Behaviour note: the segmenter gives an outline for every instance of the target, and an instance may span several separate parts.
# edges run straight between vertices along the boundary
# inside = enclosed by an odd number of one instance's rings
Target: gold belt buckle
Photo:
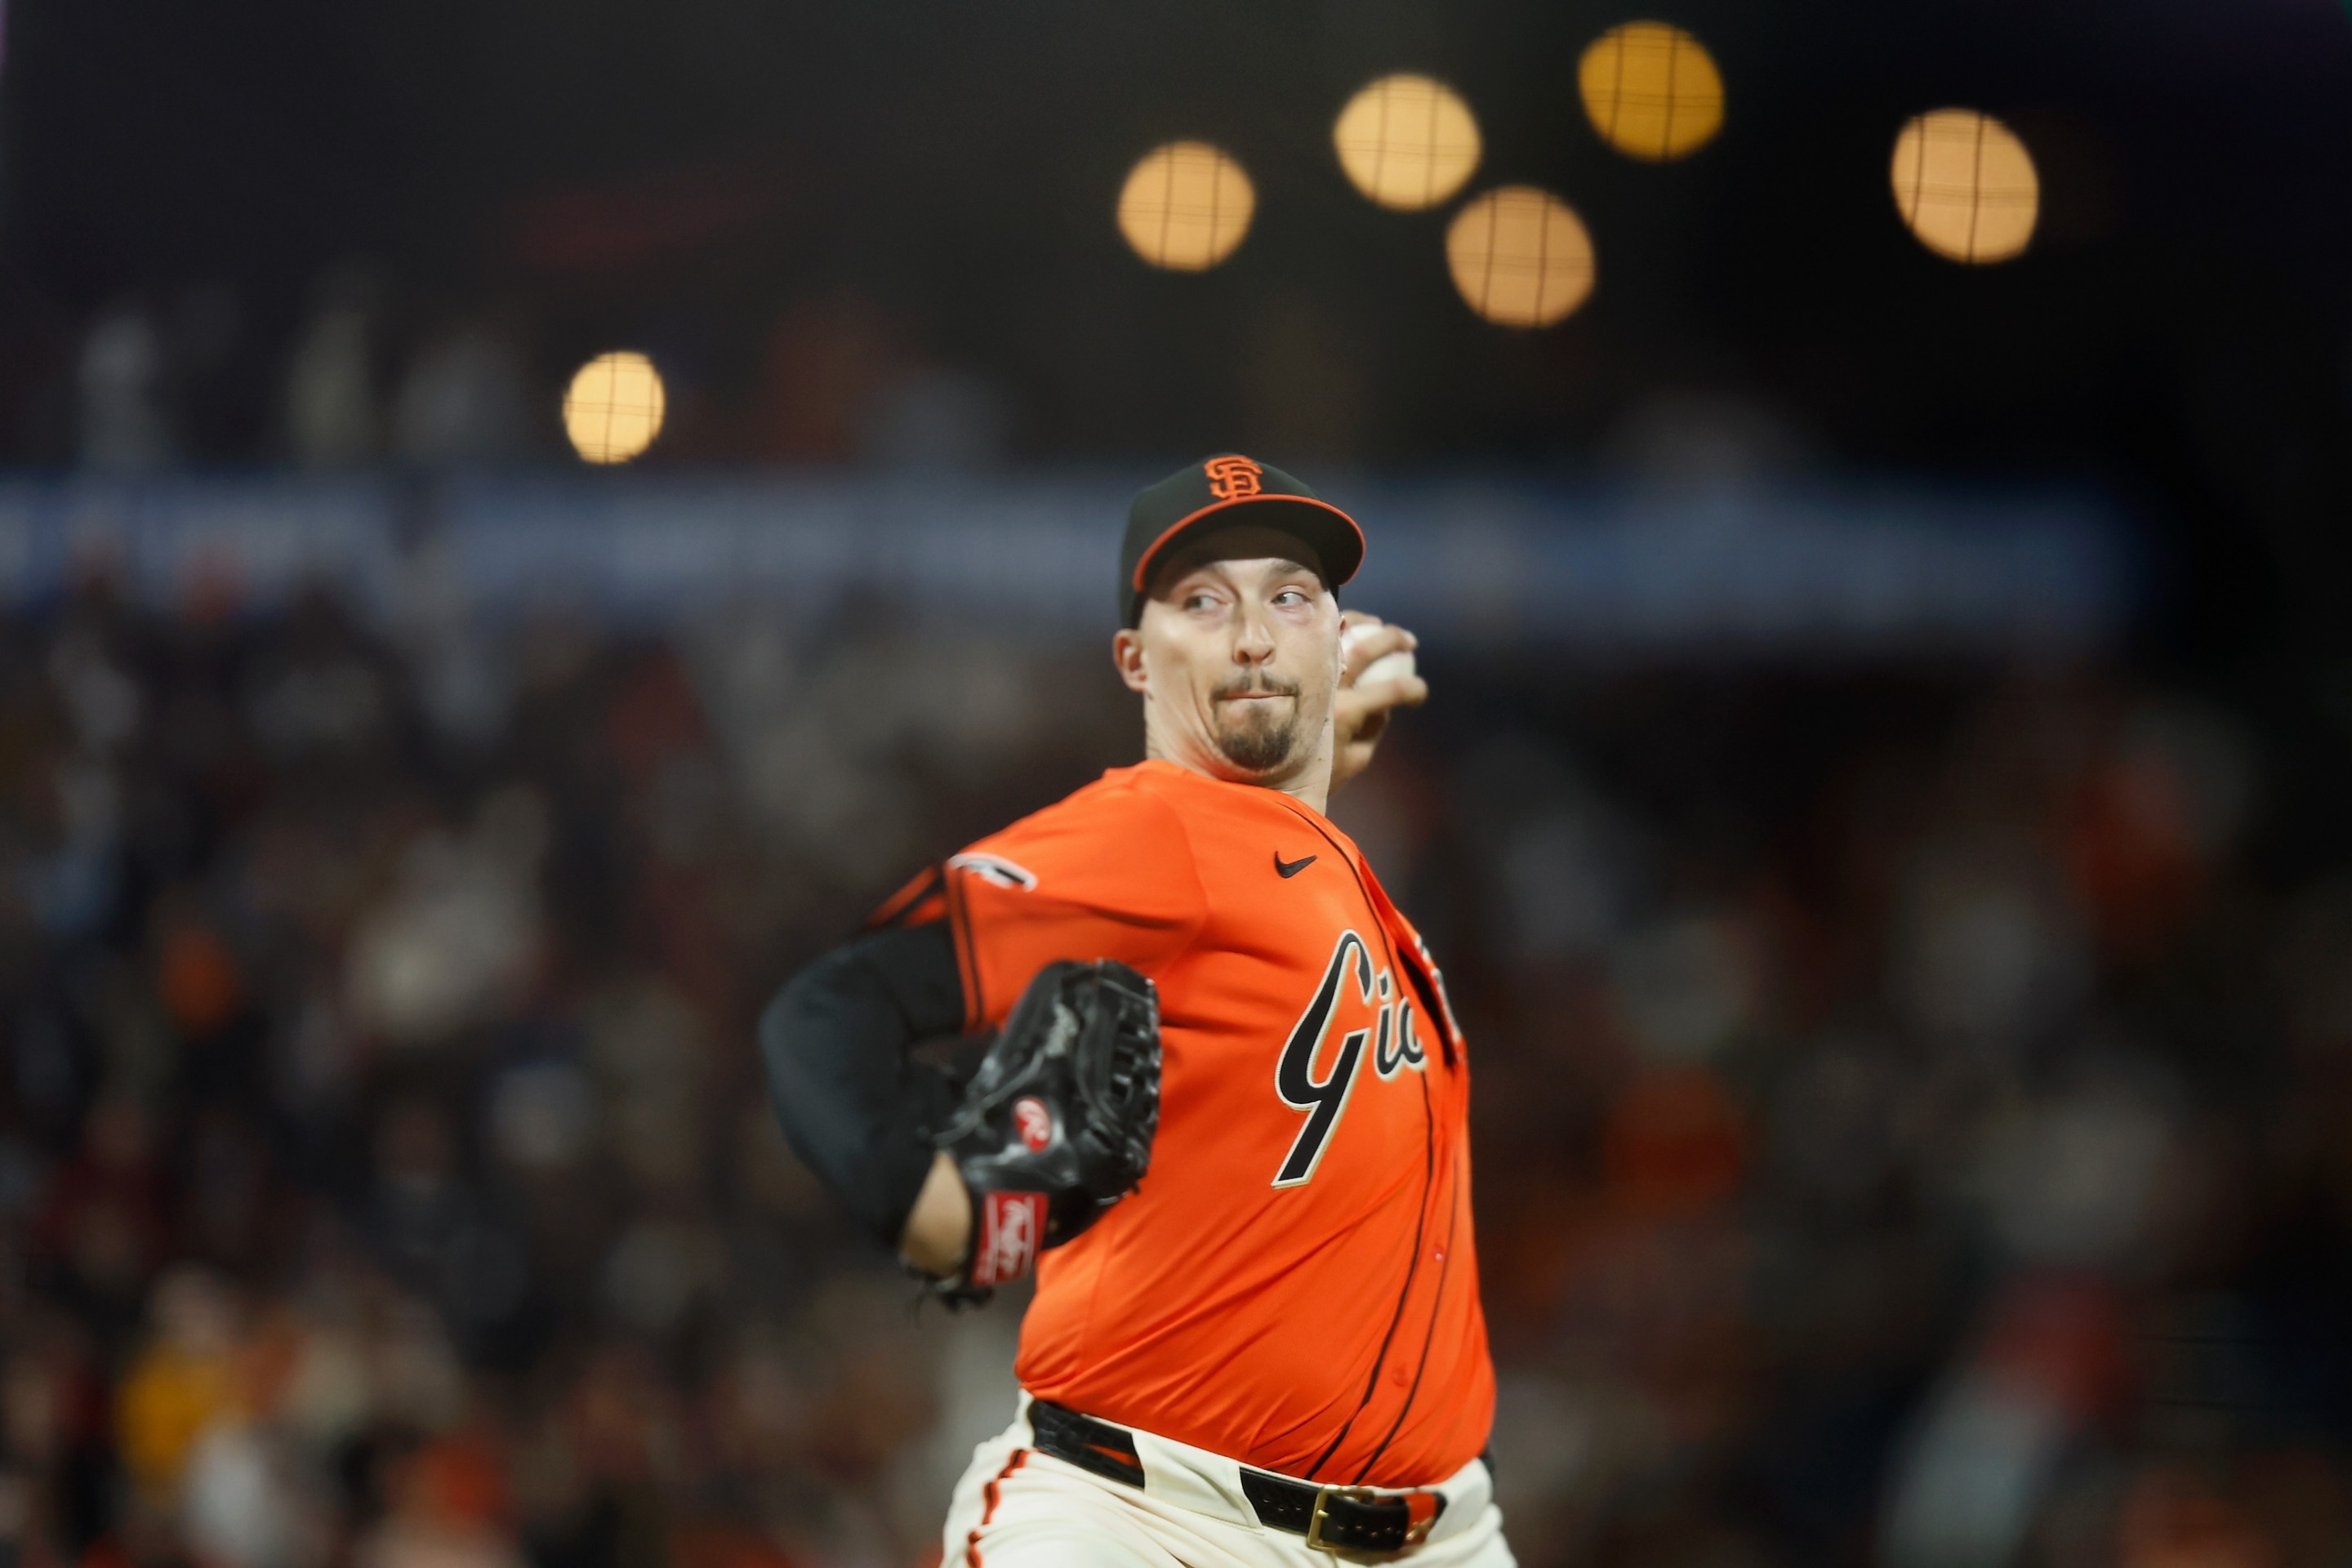
[[[1324,1542],[1321,1533],[1326,1521],[1328,1501],[1333,1498],[1361,1501],[1375,1500],[1381,1495],[1376,1489],[1368,1487],[1327,1485],[1318,1489],[1305,1542],[1309,1549],[1336,1552],[1341,1549]]]

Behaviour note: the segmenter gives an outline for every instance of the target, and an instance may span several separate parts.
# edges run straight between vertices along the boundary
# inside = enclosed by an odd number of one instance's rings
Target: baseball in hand
[[[1401,649],[1376,659],[1360,672],[1355,683],[1359,687],[1411,677],[1417,673],[1413,653],[1408,649]],[[1371,634],[1375,626],[1350,626],[1343,635],[1343,650],[1350,650],[1358,640]]]

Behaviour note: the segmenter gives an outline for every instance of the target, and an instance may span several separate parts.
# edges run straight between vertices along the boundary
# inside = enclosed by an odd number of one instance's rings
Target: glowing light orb
[[[1360,192],[1377,204],[1397,210],[1417,210],[1441,204],[1461,188],[1479,162],[1483,147],[1476,123],[1465,101],[1445,84],[1423,76],[1399,73],[1378,79],[1358,92],[1343,109],[1334,125],[1333,139],[1342,168]]]
[[[1985,264],[2011,259],[2025,251],[2036,226],[2040,185],[2032,159],[2021,141],[1999,120],[1974,110],[1943,108],[1907,121],[1896,140],[1889,171],[1895,202],[1903,219],[1922,244],[1937,254],[1964,264]]]
[[[1139,161],[1129,173],[1118,201],[1118,220],[1121,232],[1136,253],[1153,267],[1183,271],[1205,270],[1225,260],[1244,238],[1255,209],[1255,193],[1247,175],[1232,157],[1214,146],[1200,142],[1180,142],[1158,147]]]
[[[1491,322],[1517,328],[1542,327],[1561,320],[1580,306],[1594,287],[1594,251],[1584,224],[1566,204],[1548,192],[1527,186],[1507,186],[1486,194],[1466,204],[1451,223],[1445,243],[1453,280],[1472,310]]]
[[[1601,136],[1625,155],[1654,162],[1676,160],[1695,152],[1717,134],[1724,116],[1724,84],[1713,58],[1691,34],[1669,24],[1638,20],[1612,28],[1587,47],[1579,65],[1579,89],[1590,120]]]
[[[593,465],[623,464],[642,454],[660,433],[666,412],[666,389],[659,374],[646,356],[631,351],[602,353],[583,365],[573,376],[563,399],[563,419],[568,437],[580,457]]]

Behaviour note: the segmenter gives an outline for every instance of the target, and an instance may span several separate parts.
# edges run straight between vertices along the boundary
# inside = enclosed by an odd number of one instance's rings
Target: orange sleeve
[[[999,1026],[1037,971],[1055,960],[1117,959],[1156,979],[1188,947],[1205,918],[1206,903],[1181,822],[1167,805],[1130,788],[1087,790],[974,845],[945,862],[942,892],[955,939],[969,1031]]]
[[[869,916],[862,930],[871,931],[895,927],[914,927],[931,923],[946,917],[944,866],[933,865],[924,869],[898,890]]]

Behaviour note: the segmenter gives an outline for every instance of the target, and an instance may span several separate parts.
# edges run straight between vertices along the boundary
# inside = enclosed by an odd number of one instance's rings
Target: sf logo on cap
[[[1221,500],[1234,500],[1258,495],[1261,491],[1262,467],[1255,461],[1242,456],[1228,456],[1212,459],[1203,465],[1212,494]]]

